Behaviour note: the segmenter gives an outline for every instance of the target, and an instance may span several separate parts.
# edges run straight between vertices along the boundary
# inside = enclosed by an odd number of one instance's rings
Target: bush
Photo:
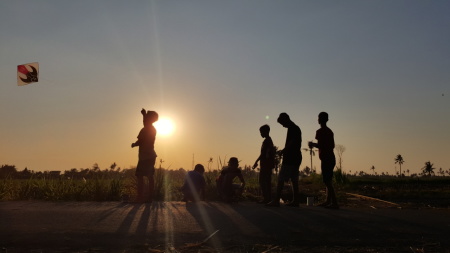
[[[349,180],[347,175],[346,173],[341,170],[343,169],[337,169],[334,173],[334,178],[335,182],[339,185],[344,185],[348,184]]]

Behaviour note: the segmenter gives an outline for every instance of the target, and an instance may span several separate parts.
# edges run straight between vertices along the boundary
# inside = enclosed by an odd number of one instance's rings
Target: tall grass
[[[9,177],[3,178],[5,179],[0,180],[0,200],[4,200],[12,199],[11,196],[11,192],[12,192],[14,187],[14,183],[11,177],[7,176]]]
[[[119,201],[125,199],[132,200],[136,198],[137,192],[137,181],[134,175],[134,170],[131,169],[120,173],[98,173],[86,178],[75,176],[72,177],[62,176],[50,178],[33,176],[27,179],[22,179],[7,177],[0,180],[0,200],[36,200],[59,201]],[[181,200],[183,197],[180,188],[182,187],[187,172],[184,170],[168,170],[161,168],[155,169],[154,179],[155,183],[154,188],[153,199],[159,201],[168,201]],[[216,179],[219,175],[219,170],[206,171],[204,175],[206,183],[206,199],[213,200],[217,200],[218,198],[216,183]],[[259,195],[259,186],[256,172],[249,169],[244,169],[243,174],[247,182],[246,191],[251,195]]]
[[[58,179],[35,178],[25,179],[18,179],[7,178],[0,180],[0,200],[38,200],[61,201],[113,201],[121,199],[123,191],[123,180],[116,178],[95,178],[87,180],[71,179],[58,178]]]
[[[136,179],[133,168],[119,172],[107,173],[86,174],[86,178],[79,176],[40,177],[32,176],[27,179],[14,178],[10,176],[0,178],[0,201],[17,200],[75,201],[120,201],[124,199],[136,199]],[[445,204],[450,205],[448,198],[450,191],[450,179],[434,177],[416,178],[381,177],[363,177],[349,176],[338,169],[334,175],[338,198],[345,198],[345,192],[351,192],[393,201],[403,199],[434,199],[438,201],[446,200]],[[183,197],[180,190],[187,172],[183,170],[168,170],[160,168],[155,170],[154,200],[161,201],[180,201]],[[315,196],[322,197],[324,188],[321,174],[312,173],[308,176],[302,177],[300,181],[300,196]],[[261,196],[258,179],[258,173],[245,166],[242,171],[246,184],[244,198],[248,200],[253,200]],[[206,184],[206,200],[219,200],[216,185],[216,179],[219,175],[219,170],[210,170],[204,173]],[[275,173],[272,177],[272,193],[276,191],[277,177]]]
[[[334,178],[335,182],[339,185],[345,185],[349,183],[349,181],[348,177],[346,173],[341,170],[343,169],[337,169],[334,173]]]
[[[397,177],[386,177],[368,176],[360,177],[352,176],[345,188],[348,191],[382,199],[396,201],[403,201],[434,200],[442,202],[446,206],[450,206],[450,199],[447,197],[450,196],[450,178],[438,177],[420,177],[415,178]]]

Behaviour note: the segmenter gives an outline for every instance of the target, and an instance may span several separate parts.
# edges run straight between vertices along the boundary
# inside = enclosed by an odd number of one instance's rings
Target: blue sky
[[[124,169],[137,163],[137,149],[129,148],[143,124],[139,112],[142,107],[155,110],[176,123],[176,131],[171,136],[157,136],[156,150],[165,167],[190,169],[193,162],[206,164],[211,156],[215,161],[237,155],[243,164],[251,165],[257,157],[262,140],[258,131],[261,125],[269,123],[274,144],[280,147],[284,145],[286,130],[275,121],[279,113],[287,112],[303,131],[303,148],[319,128],[316,117],[320,111],[327,111],[330,115],[329,127],[334,131],[336,143],[346,146],[343,165],[345,171],[368,171],[374,165],[378,172],[395,173],[394,157],[400,153],[406,161],[402,168],[416,174],[430,160],[437,168],[450,169],[450,129],[450,21],[448,1],[160,1],[43,1],[0,1],[0,88],[0,111],[3,119],[0,128],[0,164],[14,164],[20,169],[27,167],[34,170],[61,170],[90,167],[97,162],[103,169],[115,162]],[[40,63],[40,82],[25,86],[16,86],[16,65],[36,61]],[[308,153],[304,153],[302,168],[310,165]],[[319,166],[318,158],[314,156],[314,166]]]

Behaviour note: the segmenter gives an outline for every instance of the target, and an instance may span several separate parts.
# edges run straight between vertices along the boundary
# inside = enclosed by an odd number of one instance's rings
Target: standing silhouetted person
[[[270,129],[269,125],[262,125],[259,130],[261,135],[264,139],[261,148],[260,154],[253,166],[253,170],[258,166],[258,160],[260,164],[259,183],[263,198],[259,203],[263,203],[266,204],[270,202],[271,198],[271,180],[272,170],[275,166],[275,151],[274,147],[273,142],[269,134],[270,133]]]
[[[154,167],[157,155],[154,149],[154,145],[157,131],[153,125],[158,119],[158,114],[154,111],[150,111],[146,112],[143,108],[141,112],[143,116],[143,120],[144,126],[140,131],[137,137],[138,140],[136,142],[131,144],[132,148],[139,146],[139,158],[135,174],[137,178],[137,202],[152,202],[154,186],[154,175],[155,169]],[[148,178],[149,199],[144,199],[144,177]]]
[[[183,201],[195,201],[204,200],[205,194],[205,188],[206,184],[204,176],[205,169],[203,165],[201,164],[197,164],[194,169],[193,171],[189,171],[186,176],[185,181],[181,189],[183,193],[184,197]]]
[[[281,113],[279,116],[277,121],[284,127],[288,129],[287,134],[285,146],[283,150],[281,151],[282,155],[282,163],[278,178],[276,198],[266,205],[271,206],[279,206],[282,192],[285,182],[291,179],[293,195],[293,200],[286,206],[299,207],[299,171],[300,165],[302,161],[301,146],[302,137],[300,128],[292,121],[287,113]]]
[[[319,157],[321,161],[321,169],[324,183],[326,187],[326,201],[318,205],[324,207],[333,209],[337,209],[339,208],[334,188],[332,184],[333,170],[336,164],[335,156],[333,150],[335,146],[334,139],[334,134],[331,129],[327,127],[328,118],[328,114],[325,112],[321,112],[318,117],[318,123],[320,124],[321,128],[316,131],[316,135],[317,143],[309,142],[309,148],[315,147],[319,149]]]

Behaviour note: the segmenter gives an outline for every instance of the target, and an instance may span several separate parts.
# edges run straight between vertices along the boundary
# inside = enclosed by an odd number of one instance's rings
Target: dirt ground
[[[213,202],[186,203],[182,202],[154,202],[150,204],[136,204],[117,202],[64,202],[18,201],[0,202],[0,252],[194,252],[450,252],[450,243],[448,239],[450,228],[450,209],[421,209],[402,208],[388,203],[366,200],[361,205],[361,199],[355,198],[337,211],[303,204],[298,208],[284,206],[270,208],[254,202],[243,202],[228,204]]]

